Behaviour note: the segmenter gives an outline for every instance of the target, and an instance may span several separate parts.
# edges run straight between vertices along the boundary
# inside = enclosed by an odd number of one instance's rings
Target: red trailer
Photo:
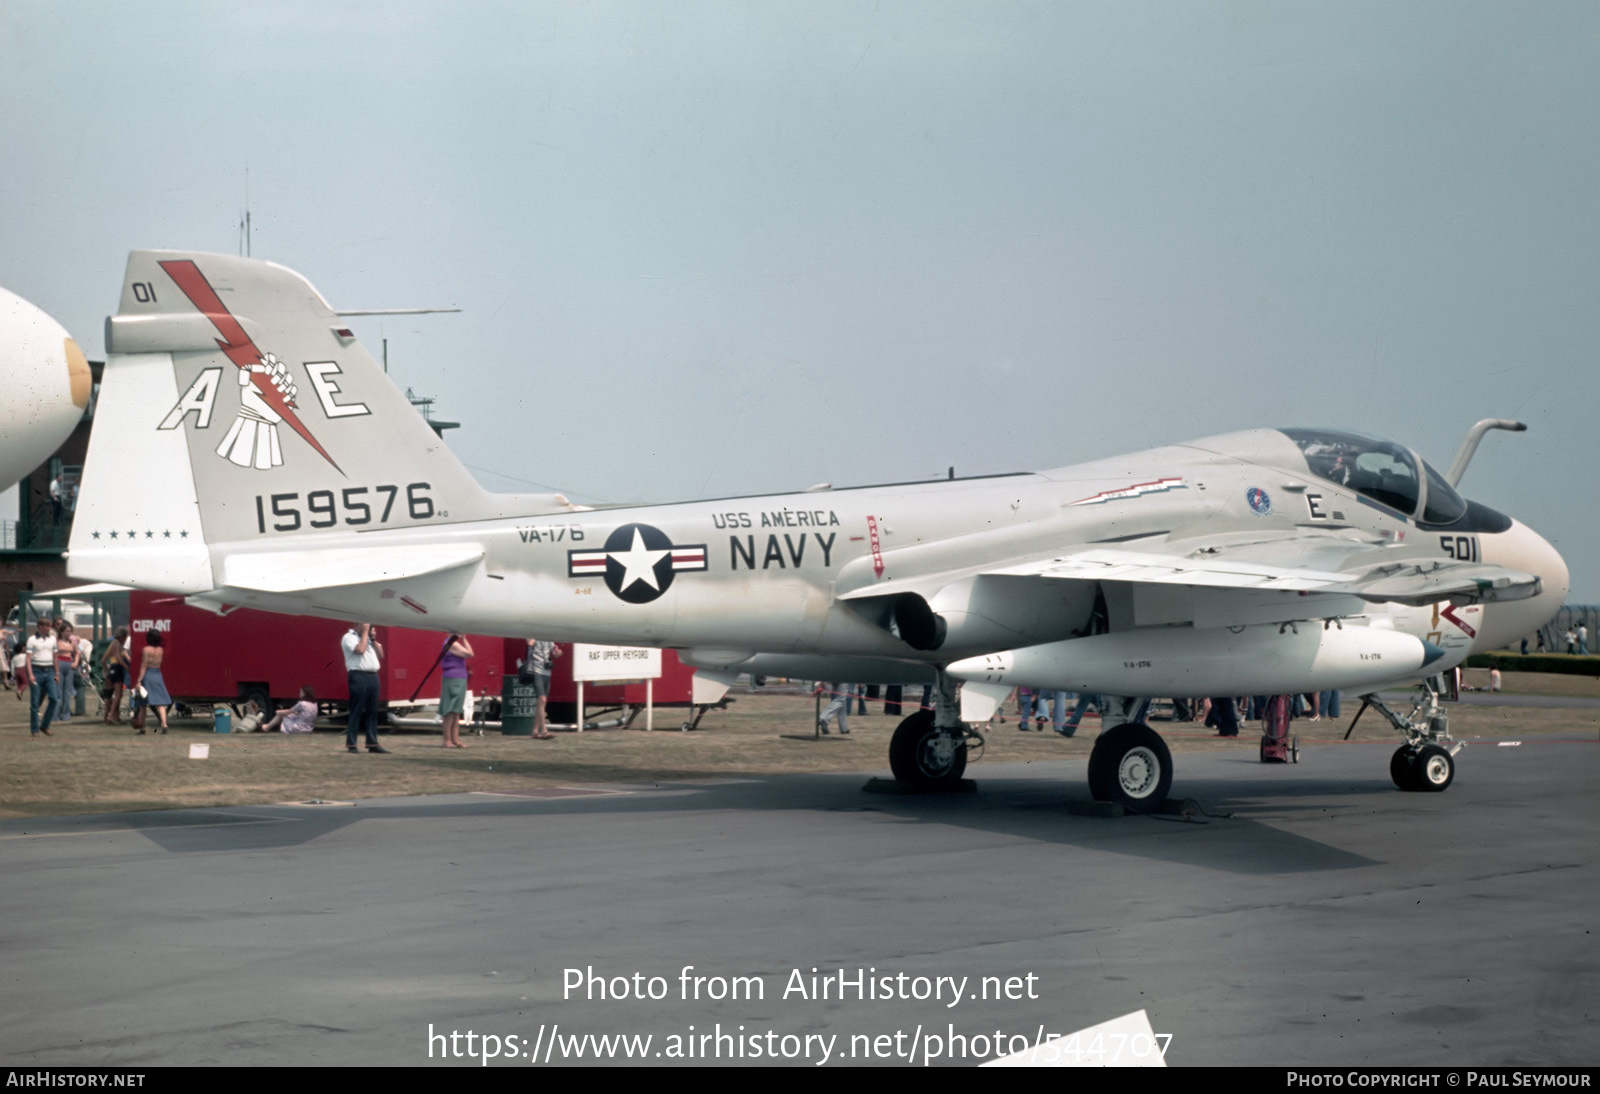
[[[266,711],[294,703],[302,685],[310,685],[325,712],[342,712],[349,697],[340,642],[349,626],[344,622],[239,608],[221,615],[190,606],[170,594],[133,590],[128,593],[134,665],[142,658],[143,636],[153,629],[162,632],[167,650],[162,672],[175,702],[194,707],[254,700]],[[436,662],[445,638],[445,633],[381,626],[375,631],[387,654],[379,674],[380,702],[392,710],[416,704],[436,702],[440,689]],[[502,654],[506,644],[498,637],[468,635],[476,655],[469,663],[469,688],[477,695],[497,700],[506,668]]]
[[[151,630],[161,630],[167,650],[162,672],[176,703],[196,708],[254,700],[264,712],[293,704],[302,685],[310,685],[325,714],[340,714],[347,708],[347,684],[340,643],[349,626],[347,622],[237,608],[221,614],[187,605],[180,596],[130,589],[126,617],[130,622],[134,665],[142,658],[143,636]],[[440,685],[437,663],[446,633],[381,626],[375,630],[387,653],[379,673],[380,703],[395,716],[437,703]],[[469,689],[475,697],[475,720],[498,723],[504,675],[516,673],[525,651],[525,640],[468,634],[476,656],[469,660]],[[653,682],[654,704],[690,707],[684,728],[692,728],[727,689],[709,680],[697,682],[693,668],[683,665],[670,649],[662,654],[663,675]],[[646,684],[588,684],[584,693],[587,709],[621,709],[621,724],[630,724],[646,704]],[[562,643],[563,655],[554,661],[549,712],[552,723],[569,724],[575,721],[577,690],[572,677],[571,646]]]

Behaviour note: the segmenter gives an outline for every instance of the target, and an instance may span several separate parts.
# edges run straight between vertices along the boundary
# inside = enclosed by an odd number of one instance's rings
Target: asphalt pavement
[[[1401,793],[1388,781],[1389,744],[1308,747],[1295,767],[1263,766],[1238,753],[1179,755],[1175,791],[1204,807],[1193,817],[1083,816],[1069,808],[1086,797],[1081,761],[971,767],[976,793],[926,797],[864,793],[869,772],[637,787],[605,787],[0,822],[5,967],[0,1055],[8,1065],[470,1064],[494,1046],[493,1064],[701,1061],[714,1053],[739,1063],[967,1063],[1026,1041],[1145,1009],[1171,1064],[1594,1064],[1599,1052],[1596,926],[1599,753],[1595,741],[1527,740],[1511,747],[1477,742],[1460,754],[1456,784],[1444,794]]]

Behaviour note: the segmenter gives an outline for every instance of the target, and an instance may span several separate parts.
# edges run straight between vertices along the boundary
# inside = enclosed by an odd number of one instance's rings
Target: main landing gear
[[[1173,777],[1173,764],[1170,751],[1158,733],[1143,722],[1150,706],[1147,698],[1109,695],[1101,695],[1102,725],[1108,726],[1095,741],[1088,764],[1088,781],[1092,797],[1098,801],[1115,803],[1133,811],[1149,811],[1164,802],[1170,790]]]
[[[896,779],[909,788],[926,791],[951,789],[962,780],[971,750],[983,747],[983,737],[961,723],[955,683],[941,671],[938,676],[935,710],[920,710],[901,721],[890,742],[890,765]],[[1089,786],[1094,799],[1119,804],[1131,810],[1151,810],[1165,800],[1172,786],[1173,766],[1170,751],[1158,733],[1141,722],[1127,721],[1102,733],[1096,740],[1089,761]],[[1142,709],[1143,700],[1105,696],[1104,717],[1131,719]]]
[[[891,770],[898,781],[913,789],[927,791],[952,789],[962,780],[968,759],[969,747],[982,748],[983,737],[960,722],[955,683],[942,670],[938,672],[934,710],[919,710],[902,720],[891,738],[889,754]]]
[[[1464,742],[1454,742],[1449,735],[1447,714],[1440,702],[1438,689],[1431,679],[1423,684],[1409,714],[1401,715],[1373,694],[1363,696],[1363,712],[1368,705],[1375,709],[1396,729],[1406,735],[1407,741],[1393,754],[1390,764],[1391,777],[1398,788],[1405,791],[1442,792],[1453,783],[1455,764],[1453,756],[1466,746]]]
[[[906,718],[898,725],[891,739],[889,754],[891,770],[898,781],[919,790],[935,790],[951,788],[961,780],[966,768],[968,753],[964,727],[952,732],[935,727],[935,711],[920,710]]]
[[[1152,808],[1166,799],[1172,783],[1173,767],[1170,752],[1158,733],[1142,723],[1127,723],[1107,730],[1097,738],[1089,759],[1088,776],[1091,794],[1096,800],[1116,803],[1134,810]]]

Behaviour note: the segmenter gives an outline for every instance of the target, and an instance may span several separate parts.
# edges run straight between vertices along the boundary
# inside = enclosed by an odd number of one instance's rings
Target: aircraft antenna
[[[246,171],[246,189],[244,207],[242,218],[238,225],[240,233],[239,242],[239,255],[246,257],[251,257],[251,236],[252,232],[250,206],[249,181],[249,170],[247,166]]]

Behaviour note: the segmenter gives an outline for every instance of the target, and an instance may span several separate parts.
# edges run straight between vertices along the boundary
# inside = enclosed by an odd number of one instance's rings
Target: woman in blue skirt
[[[161,668],[164,659],[163,636],[160,631],[152,630],[147,633],[139,677],[135,687],[142,686],[146,691],[145,704],[156,711],[160,724],[160,732],[165,735],[168,729],[167,712],[172,700],[165,684]]]

